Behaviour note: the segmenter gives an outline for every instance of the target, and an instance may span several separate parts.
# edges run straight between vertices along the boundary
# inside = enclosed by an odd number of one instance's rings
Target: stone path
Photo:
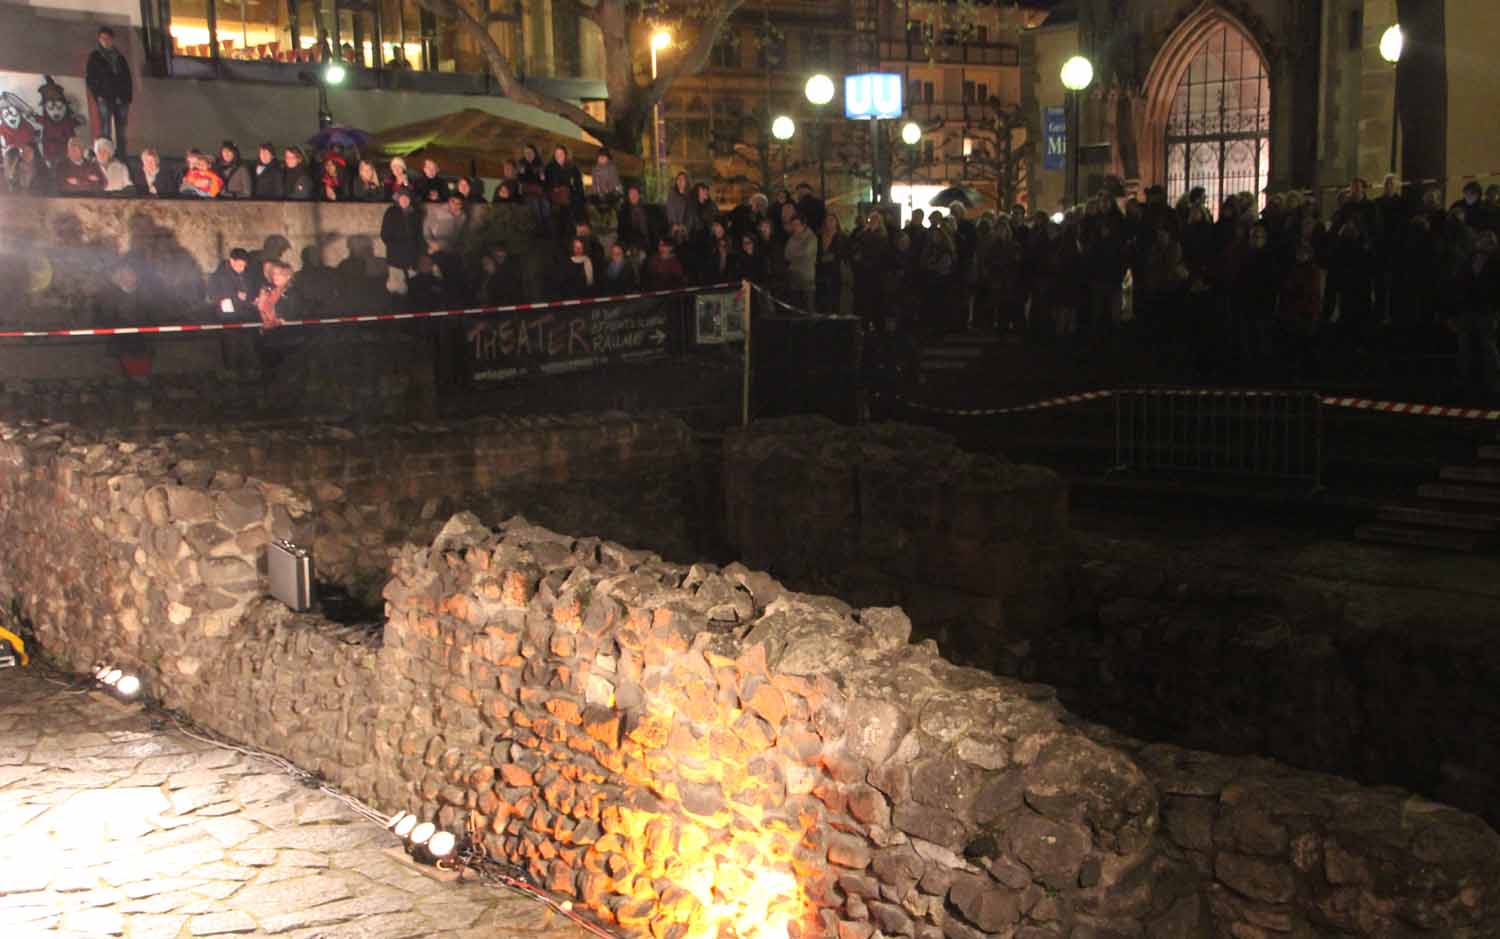
[[[52,937],[153,939],[229,935],[274,935],[300,939],[400,939],[404,937],[524,937],[528,939],[585,939],[589,934],[537,901],[476,883],[440,883],[385,853],[395,839],[333,797],[300,784],[262,759],[227,751],[171,731],[152,730],[144,711],[50,684],[32,669],[0,670],[0,938]]]

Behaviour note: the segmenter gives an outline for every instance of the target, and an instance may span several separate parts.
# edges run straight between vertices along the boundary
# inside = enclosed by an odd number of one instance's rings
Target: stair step
[[[978,359],[983,355],[985,350],[976,346],[937,346],[924,348],[921,355],[925,358],[964,359]]]
[[[1465,485],[1453,483],[1431,483],[1419,485],[1418,495],[1425,499],[1488,505],[1500,505],[1500,488],[1477,485]]]
[[[1376,523],[1362,526],[1356,530],[1356,537],[1359,541],[1429,548],[1470,553],[1475,551],[1485,543],[1486,537],[1480,532],[1464,532],[1395,523]]]
[[[1449,466],[1443,467],[1439,474],[1441,479],[1453,481],[1500,484],[1500,466],[1484,466]]]
[[[1441,504],[1427,505],[1411,505],[1389,504],[1379,508],[1378,517],[1379,521],[1442,529],[1482,532],[1500,532],[1500,515],[1479,513],[1465,510],[1461,507],[1449,507]]]

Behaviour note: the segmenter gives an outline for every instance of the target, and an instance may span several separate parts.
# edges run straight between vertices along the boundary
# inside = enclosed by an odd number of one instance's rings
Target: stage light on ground
[[[1051,216],[1051,221],[1056,224],[1062,224],[1065,220],[1065,214],[1059,210]]]
[[[400,838],[405,839],[410,835],[417,824],[417,818],[413,815],[407,814],[398,822],[393,826],[392,830],[395,835]]]
[[[390,818],[386,825],[386,829],[393,831],[410,814],[403,810],[397,813]]]
[[[446,831],[436,831],[426,844],[427,853],[431,855],[434,860],[441,860],[452,854],[456,847],[457,841],[453,833]]]
[[[412,845],[419,847],[425,845],[433,836],[436,832],[436,827],[433,823],[427,822],[423,822],[415,827],[411,832],[409,840]]]
[[[117,692],[124,697],[133,697],[139,692],[141,685],[140,681],[136,676],[127,674],[120,678],[115,687]]]
[[[103,684],[111,688],[115,687],[124,676],[123,670],[115,668],[109,670],[101,680]]]

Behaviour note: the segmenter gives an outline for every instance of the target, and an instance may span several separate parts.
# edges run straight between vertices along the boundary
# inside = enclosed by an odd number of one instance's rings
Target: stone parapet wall
[[[168,440],[145,445],[74,432],[65,427],[4,427],[0,429],[0,580],[34,626],[44,646],[60,655],[65,665],[83,672],[99,661],[127,663],[142,670],[170,705],[199,703],[194,694],[206,666],[236,629],[251,600],[265,593],[265,547],[273,538],[306,539],[312,534],[308,503],[290,490],[174,453]]]
[[[726,437],[724,471],[729,543],[749,565],[764,567],[799,586],[812,585],[867,602],[900,602],[926,630],[959,619],[968,630],[1016,638],[1060,624],[1067,612],[1067,486],[1048,469],[965,452],[946,434],[910,425],[841,426],[818,417],[761,421]]]
[[[523,510],[552,525],[594,523],[594,530],[685,559],[692,556],[694,538],[687,525],[701,496],[696,447],[687,425],[673,415],[607,413],[570,416],[502,417],[443,422],[366,424],[352,427],[312,424],[199,434],[176,445],[244,474],[291,487],[308,499],[316,524],[314,554],[323,578],[378,599],[398,545],[431,540],[448,516],[463,508],[506,516]]]
[[[405,808],[476,839],[631,937],[711,937],[727,922],[742,936],[1058,939],[1326,936],[1484,938],[1500,933],[1500,838],[1475,818],[1392,789],[1373,790],[1267,763],[1143,745],[1072,720],[1047,689],[946,663],[931,642],[911,644],[904,612],[793,592],[745,566],[677,565],[608,541],[559,534],[515,518],[492,530],[468,514],[452,517],[431,544],[401,548],[385,590],[388,617],[380,634],[345,628],[262,601],[247,545],[311,523],[311,506],[294,492],[156,445],[133,448],[46,430],[8,430],[0,450],[0,565],[47,647],[77,668],[104,657],[141,671],[149,691],[226,735],[282,752],[390,813]],[[223,593],[235,603],[226,629],[169,606]],[[237,576],[222,584],[202,583],[225,557]],[[244,498],[246,514],[220,519],[216,512]],[[232,548],[210,537],[218,529],[236,532]]]

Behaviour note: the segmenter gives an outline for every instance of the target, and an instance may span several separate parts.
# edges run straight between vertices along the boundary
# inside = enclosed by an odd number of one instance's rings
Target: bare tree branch
[[[651,85],[647,90],[645,104],[648,108],[661,100],[670,86],[683,76],[695,74],[703,69],[720,34],[732,16],[743,4],[744,0],[719,0],[703,20],[692,45],[683,55],[676,57]]]
[[[419,5],[435,15],[452,20],[477,44],[504,96],[567,119],[592,133],[609,135],[609,127],[578,106],[527,87],[517,79],[509,59],[490,34],[487,27],[455,0],[415,0]]]

